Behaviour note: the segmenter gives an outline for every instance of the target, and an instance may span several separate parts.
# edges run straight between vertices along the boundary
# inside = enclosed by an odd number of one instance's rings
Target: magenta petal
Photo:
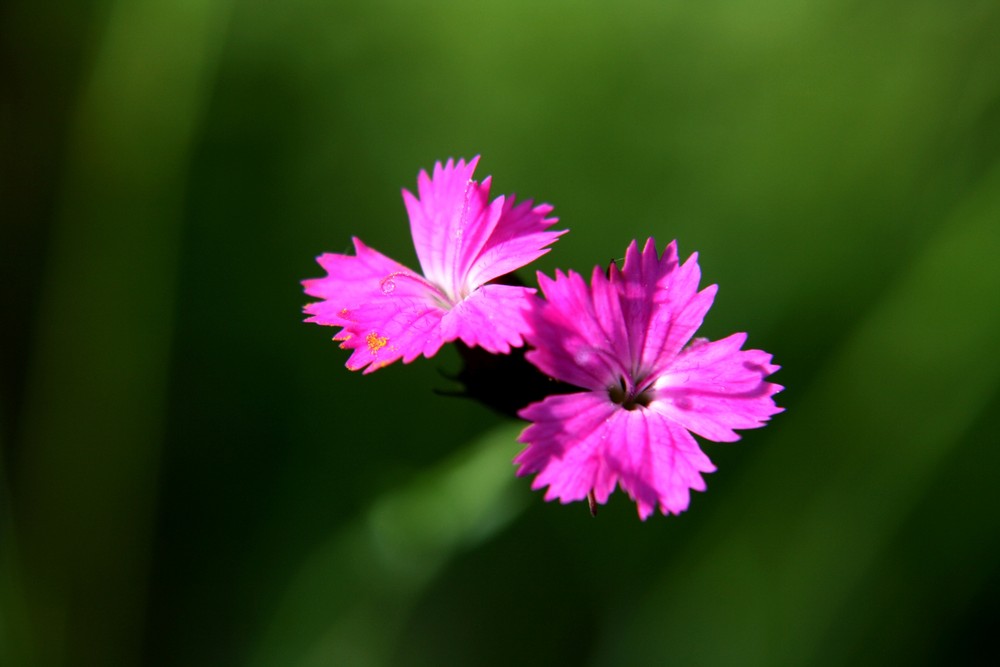
[[[759,350],[741,350],[747,334],[739,333],[718,341],[699,343],[681,353],[660,376],[655,385],[655,400],[650,407],[693,432],[713,441],[734,441],[740,439],[733,429],[748,429],[763,426],[771,416],[783,410],[774,404],[773,395],[783,388],[779,385],[768,382],[764,379],[779,368],[771,363],[771,355]]]
[[[616,311],[613,302],[602,298],[600,306],[596,305],[597,298],[580,275],[572,271],[565,275],[558,270],[554,280],[539,272],[538,280],[545,297],[545,301],[539,301],[530,316],[532,326],[526,337],[533,348],[527,354],[527,359],[549,377],[583,388],[598,390],[606,389],[616,383],[623,369],[618,353],[622,349],[624,340],[619,316],[619,323],[605,321]],[[613,291],[604,280],[602,294],[606,296]],[[599,271],[595,271],[594,280],[603,281]],[[595,287],[594,292],[600,291],[602,287]]]
[[[634,367],[646,369],[647,373],[655,375],[663,364],[679,352],[699,328],[714,299],[716,286],[710,286],[699,292],[700,268],[697,262],[697,253],[692,254],[683,264],[679,263],[676,241],[670,243],[658,259],[655,240],[649,238],[640,254],[635,240],[627,250],[622,271],[612,268],[612,279],[621,293],[622,310],[626,327],[630,334],[630,357],[634,362]]]
[[[537,489],[547,486],[546,500],[559,499],[564,503],[581,500],[594,488],[603,464],[603,437],[610,428],[608,421],[620,409],[604,396],[594,392],[551,396],[522,410],[518,415],[533,423],[522,432],[518,441],[529,445],[513,460],[519,467],[517,474],[521,476],[538,472],[531,488]],[[607,493],[603,493],[598,502],[607,501]]]
[[[471,178],[479,158],[468,163],[448,161],[445,165],[436,164],[432,176],[422,171],[418,177],[418,196],[404,190],[403,196],[410,220],[414,242],[424,275],[455,301],[462,299],[479,286],[525,265],[547,252],[547,247],[563,233],[544,231],[558,220],[545,217],[553,208],[544,204],[535,206],[529,201],[517,205],[513,196],[489,200],[491,181],[489,177],[478,183]]]
[[[548,247],[567,230],[550,232],[545,230],[557,222],[557,218],[545,217],[554,209],[548,204],[533,205],[532,200],[516,203],[513,195],[503,199],[499,218],[491,234],[470,259],[466,281],[472,285],[482,285],[528,264],[548,252]]]
[[[635,500],[640,515],[644,520],[658,508],[665,514],[682,512],[689,506],[690,490],[705,490],[702,473],[714,471],[714,466],[685,429],[656,413],[646,410],[626,410],[611,402],[605,394],[594,392],[552,396],[521,411],[520,416],[533,422],[518,439],[529,446],[515,458],[519,475],[538,473],[531,486],[536,489],[548,486],[546,500],[558,499],[564,503],[584,499],[592,490],[598,503],[604,504],[617,484]]]
[[[431,177],[423,170],[418,176],[417,197],[403,189],[403,197],[410,220],[411,232],[424,276],[440,288],[452,299],[464,298],[465,278],[471,262],[467,250],[471,245],[474,250],[481,248],[497,223],[503,206],[502,198],[492,205],[489,201],[490,180],[486,179],[482,184],[475,182],[472,177],[478,161],[477,157],[469,162],[448,160],[446,164],[436,163]]]
[[[421,355],[429,357],[435,355],[444,342],[440,335],[440,322],[443,312],[435,309],[390,311],[383,309],[367,308],[366,319],[351,329],[347,329],[339,340],[343,340],[341,348],[354,350],[346,365],[351,370],[363,370],[367,374],[400,359],[407,364]]]
[[[509,354],[511,348],[523,345],[522,334],[527,328],[526,316],[533,302],[535,289],[497,284],[481,286],[443,315],[441,328],[444,341],[459,339],[471,347],[477,346],[493,353]]]
[[[384,282],[378,295],[350,311],[350,321],[345,327],[341,347],[354,351],[346,365],[352,370],[364,369],[367,374],[401,358],[405,364],[422,355],[429,357],[435,354],[444,342],[440,325],[446,310],[441,304],[440,293],[422,277],[401,273],[392,276]]]
[[[306,305],[307,321],[344,328],[333,337],[341,342],[341,347],[354,351],[345,365],[352,370],[364,369],[368,373],[401,358],[407,363],[422,353],[433,355],[441,346],[439,322],[443,314],[440,292],[413,271],[363,244],[359,239],[354,238],[356,255],[324,254],[317,260],[328,273],[326,277],[303,281],[306,293],[324,300]]]
[[[311,316],[306,321],[329,326],[345,326],[349,319],[349,314],[356,306],[381,296],[384,282],[395,274],[413,274],[411,270],[369,247],[355,237],[353,241],[356,255],[326,253],[317,258],[318,263],[327,271],[328,276],[301,281],[307,294],[324,300],[306,305],[304,311]]]
[[[619,484],[636,501],[641,518],[646,519],[658,506],[663,514],[678,514],[688,509],[691,490],[704,491],[706,487],[701,473],[713,472],[716,468],[701,450],[693,437],[681,426],[649,410],[625,411],[625,435],[614,440],[608,457],[620,467]]]
[[[650,323],[654,316],[658,302],[665,297],[663,284],[678,265],[676,242],[671,243],[665,250],[662,257],[658,259],[655,241],[650,237],[640,254],[637,242],[633,240],[626,251],[622,269],[613,264],[609,269],[610,281],[616,288],[620,299],[623,325],[630,334],[626,350],[618,353],[622,358],[632,360],[631,366],[638,366],[645,350],[653,342],[649,334]]]
[[[639,381],[634,375],[640,370],[644,376],[653,376],[680,351],[696,332],[713,301],[716,290],[714,286],[698,291],[700,272],[695,255],[679,266],[675,243],[670,243],[660,259],[653,239],[649,239],[641,254],[635,241],[627,249],[623,269],[611,265],[608,278],[598,266],[594,269],[589,288],[579,275],[572,272],[567,276],[557,272],[554,280],[539,274],[539,282],[547,301],[534,318],[535,328],[527,337],[534,349],[528,358],[545,373],[560,380],[589,389],[606,388],[621,378]]]

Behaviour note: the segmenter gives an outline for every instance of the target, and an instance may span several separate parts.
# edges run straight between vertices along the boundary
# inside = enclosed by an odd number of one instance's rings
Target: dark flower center
[[[620,405],[627,410],[634,410],[640,407],[646,407],[651,403],[652,399],[651,393],[647,390],[645,391],[639,390],[630,392],[627,387],[625,380],[622,378],[619,385],[611,387],[608,391],[610,397],[613,402]]]

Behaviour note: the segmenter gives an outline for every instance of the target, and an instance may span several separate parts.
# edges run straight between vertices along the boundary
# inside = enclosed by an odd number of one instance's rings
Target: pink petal
[[[611,265],[608,278],[599,267],[594,269],[589,289],[580,276],[572,272],[568,276],[558,273],[553,281],[540,274],[538,279],[547,301],[533,318],[534,332],[527,334],[528,341],[535,349],[528,353],[528,359],[548,375],[577,386],[593,389],[606,388],[623,380],[628,384],[652,377],[682,349],[699,327],[714,298],[715,285],[698,292],[700,273],[695,254],[682,265],[678,264],[676,242],[671,243],[659,258],[654,239],[649,239],[641,254],[635,241],[627,249],[623,269]]]
[[[432,177],[425,172],[419,173],[417,197],[404,189],[403,196],[410,220],[412,235],[424,275],[456,302],[489,281],[523,266],[547,252],[547,247],[563,233],[544,231],[558,220],[545,217],[553,208],[544,204],[535,206],[529,201],[516,204],[513,196],[489,200],[491,181],[489,177],[478,183],[471,178],[478,161],[478,157],[468,163],[450,160],[444,165],[436,163]]]
[[[478,346],[492,353],[508,354],[511,347],[520,347],[523,343],[522,335],[528,328],[526,317],[534,298],[534,289],[504,285],[484,285],[473,292],[444,315],[441,326],[443,339],[448,342],[459,338],[470,347]]]
[[[301,281],[307,294],[324,300],[306,305],[303,311],[312,316],[305,321],[330,326],[345,326],[349,320],[349,312],[360,304],[381,297],[384,281],[397,274],[412,274],[413,271],[365,245],[356,237],[352,239],[355,249],[355,256],[327,252],[316,259],[327,272],[328,276]]]
[[[613,403],[601,392],[552,396],[521,411],[520,416],[533,422],[518,439],[529,446],[514,459],[519,466],[518,475],[538,473],[531,486],[536,489],[548,486],[546,500],[558,499],[564,503],[584,499],[592,490],[598,503],[605,503],[615,486],[619,486],[635,500],[641,518],[645,519],[658,507],[665,514],[682,512],[688,507],[691,489],[702,491],[706,487],[701,474],[716,469],[686,430],[657,413],[647,409],[626,410]]]
[[[534,422],[524,430],[518,440],[529,445],[513,460],[519,467],[517,475],[538,474],[531,487],[537,489],[547,486],[546,500],[559,499],[564,503],[584,499],[595,487],[603,461],[604,436],[609,429],[608,421],[621,409],[604,396],[594,391],[574,394],[554,395],[523,409],[518,416]],[[602,487],[602,497],[598,498],[599,502],[606,502],[609,489]]]
[[[352,370],[364,369],[366,374],[400,359],[406,364],[421,355],[429,357],[434,355],[446,341],[442,335],[441,322],[446,312],[440,292],[421,277],[406,273],[398,273],[384,281],[378,294],[349,312],[349,321],[338,339],[343,341],[341,347],[354,351],[346,366]]]
[[[534,205],[531,200],[515,204],[515,199],[512,195],[504,198],[503,207],[495,228],[484,244],[471,259],[466,280],[471,285],[480,285],[511,272],[532,262],[549,251],[548,246],[557,240],[566,230],[550,232],[545,230],[557,222],[558,218],[546,218],[553,208],[547,204]]]
[[[614,290],[599,270],[595,269],[593,278],[594,288],[588,287],[580,275],[572,271],[567,274],[557,271],[554,280],[539,272],[538,280],[546,300],[539,303],[530,315],[531,329],[525,336],[532,348],[527,354],[527,359],[547,375],[582,388],[605,390],[617,384],[627,371],[622,362],[622,353],[627,354],[627,339]]]
[[[701,450],[693,437],[682,427],[648,409],[637,409],[623,412],[625,417],[624,436],[613,440],[609,457],[620,467],[619,484],[637,503],[640,516],[643,520],[652,514],[657,506],[663,514],[678,514],[689,508],[690,490],[704,491],[706,487],[701,473],[712,473],[716,468]]]
[[[502,200],[489,204],[489,179],[480,184],[471,179],[479,159],[478,156],[469,162],[448,160],[446,164],[436,163],[431,177],[424,171],[419,172],[417,197],[403,189],[403,197],[409,217],[414,245],[425,277],[444,291],[453,301],[464,297],[465,276],[471,263],[467,249],[470,245],[477,251],[483,245],[499,219],[503,204]]]
[[[669,244],[660,260],[657,256],[655,241],[651,238],[647,240],[641,255],[636,241],[632,241],[626,251],[622,269],[613,264],[609,270],[610,280],[616,287],[620,296],[625,329],[631,333],[626,358],[630,360],[630,367],[640,368],[644,350],[648,337],[648,329],[661,291],[661,284],[676,268],[678,264],[676,242]]]
[[[765,378],[780,368],[771,363],[771,354],[758,350],[741,350],[747,334],[739,333],[718,341],[699,343],[682,352],[668,367],[654,385],[655,397],[649,408],[693,432],[712,441],[734,441],[740,439],[733,429],[748,429],[763,426],[773,414],[783,411],[774,402],[772,396],[783,388],[779,385],[767,382]]]
[[[699,292],[700,270],[697,261],[697,253],[691,255],[683,265],[679,264],[676,241],[671,242],[664,251],[662,258],[657,258],[655,239],[649,238],[640,254],[634,240],[627,250],[624,264],[620,273],[612,266],[611,278],[621,292],[622,310],[630,336],[630,356],[634,368],[642,369],[646,375],[656,376],[662,366],[676,355],[691,338],[701,325],[714,300],[716,286],[712,285]]]

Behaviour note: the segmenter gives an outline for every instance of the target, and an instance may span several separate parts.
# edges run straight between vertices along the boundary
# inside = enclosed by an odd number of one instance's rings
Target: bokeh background
[[[724,665],[995,664],[1000,585],[1000,446],[993,423],[1000,408],[1000,5],[992,0],[659,0],[506,2],[164,0],[6,1],[0,11],[0,222],[0,406],[0,664],[15,665]],[[583,505],[547,504],[510,466],[520,426],[470,401],[442,395],[460,364],[453,351],[364,377],[348,372],[329,329],[301,323],[301,279],[321,274],[315,255],[348,250],[351,235],[415,267],[400,190],[437,159],[478,155],[496,190],[552,202],[568,233],[537,267],[585,270],[621,256],[632,238],[678,239],[683,254],[699,251],[705,280],[721,288],[702,335],[749,331],[749,344],[775,354],[786,412],[734,444],[705,444],[718,469],[685,515],[639,521],[628,497],[618,492],[594,520]]]

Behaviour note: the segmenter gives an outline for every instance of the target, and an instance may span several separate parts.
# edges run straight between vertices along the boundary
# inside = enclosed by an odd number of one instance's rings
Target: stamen
[[[374,355],[381,349],[386,346],[388,342],[388,337],[380,336],[377,332],[373,331],[366,335],[366,341],[369,351]]]
[[[627,410],[634,410],[641,407],[643,408],[648,407],[652,400],[652,396],[648,389],[636,391],[629,391],[624,378],[621,378],[619,386],[614,386],[608,389],[609,398],[615,403],[620,405]]]

